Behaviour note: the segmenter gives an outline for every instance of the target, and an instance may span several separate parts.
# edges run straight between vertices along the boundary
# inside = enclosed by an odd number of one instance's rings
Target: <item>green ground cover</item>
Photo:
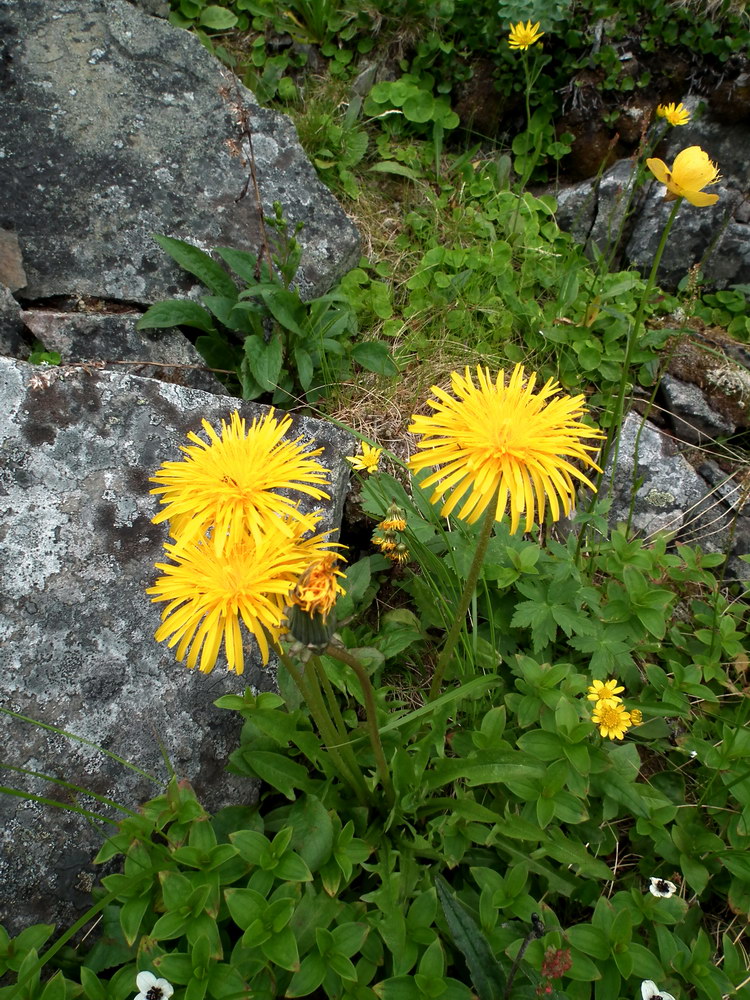
[[[746,592],[726,576],[724,555],[608,527],[608,490],[584,491],[569,529],[553,524],[583,474],[598,486],[596,447],[611,450],[634,384],[652,393],[669,354],[697,316],[746,341],[750,331],[744,289],[702,295],[696,274],[676,296],[658,288],[658,257],[650,275],[612,271],[604,255],[592,261],[555,223],[555,203],[537,184],[564,167],[569,139],[555,128],[559,87],[592,67],[607,100],[654,81],[621,76],[611,54],[637,23],[644,52],[657,44],[719,67],[748,43],[741,9],[541,2],[533,5],[398,2],[350,8],[339,3],[173,0],[174,22],[195,31],[267,101],[292,114],[311,161],[360,224],[367,252],[332,292],[305,304],[293,289],[299,249],[279,210],[267,223],[275,248],[274,266],[224,247],[211,256],[164,237],[160,245],[207,287],[202,303],[159,303],[144,316],[143,327],[192,326],[210,365],[235,372],[231,384],[243,397],[307,409],[346,422],[365,440],[354,457],[361,521],[350,526],[339,578],[329,558],[294,586],[288,637],[271,613],[264,626],[280,646],[279,693],[222,697],[219,706],[245,720],[230,769],[263,782],[258,804],[208,815],[179,775],[160,796],[104,832],[100,861],[122,857],[122,872],[104,877],[86,919],[103,918],[95,943],[78,944],[78,930],[37,926],[11,940],[0,932],[0,997],[95,1000],[310,997],[355,1000],[556,1000],[716,1000],[750,997],[747,926],[750,913],[750,755]],[[284,579],[269,541],[251,538],[233,565],[235,609],[197,638],[166,617],[159,639],[183,636],[177,656],[202,652],[201,669],[211,670],[221,641],[235,663],[239,602],[253,622],[262,614],[248,568]],[[454,95],[479,52],[496,63],[498,87],[515,96],[505,135],[478,137],[453,110]],[[215,593],[195,597],[198,552],[172,550],[175,567],[151,591],[165,601],[177,586],[199,633]],[[505,518],[493,519],[501,462],[474,434],[483,417],[506,428],[516,450]],[[711,181],[674,165],[669,184],[681,184],[674,212],[698,211]],[[293,586],[305,548],[289,527],[284,571]],[[666,129],[680,127],[658,117],[644,136],[641,167]],[[361,79],[368,60],[392,63],[392,80]],[[533,393],[555,390],[540,410],[516,367],[538,375]],[[426,482],[432,465],[451,464],[451,487]],[[577,460],[576,473],[543,444],[553,436]],[[526,36],[508,29],[539,20],[544,37]],[[409,426],[421,439],[410,465],[405,440]],[[441,432],[449,443],[441,459],[429,444]],[[593,56],[589,37],[599,23],[604,33]],[[227,476],[241,476],[241,463],[227,459]],[[518,483],[536,460],[528,488]],[[452,511],[441,505],[465,489]]]

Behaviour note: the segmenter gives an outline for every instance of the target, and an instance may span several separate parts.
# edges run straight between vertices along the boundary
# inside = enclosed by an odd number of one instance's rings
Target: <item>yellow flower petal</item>
[[[509,48],[513,50],[525,50],[539,41],[544,33],[540,28],[540,21],[533,25],[533,27],[530,19],[525,26],[522,21],[515,25],[511,24],[508,39]]]
[[[693,146],[680,151],[675,158],[671,170],[659,159],[647,159],[646,164],[658,181],[667,187],[666,201],[681,196],[694,206],[701,207],[715,204],[719,196],[701,191],[703,187],[717,182],[720,178],[718,168],[709,158],[707,153],[698,146]]]
[[[598,469],[590,455],[599,445],[582,441],[587,437],[596,442],[604,436],[578,419],[584,415],[583,396],[571,397],[558,395],[560,386],[551,379],[538,392],[534,391],[537,376],[518,365],[508,378],[502,370],[493,379],[489,369],[477,367],[477,386],[468,368],[463,375],[453,372],[450,379],[455,398],[438,387],[431,388],[437,399],[426,401],[435,412],[430,415],[414,415],[409,430],[422,436],[417,453],[408,462],[413,472],[436,469],[419,483],[422,488],[436,487],[430,498],[431,503],[443,502],[441,513],[446,517],[459,507],[458,516],[473,524],[492,503],[497,521],[510,511],[510,530],[515,533],[522,521],[526,531],[543,518],[548,498],[553,519],[570,512],[575,498],[574,479],[595,487],[568,459]]]

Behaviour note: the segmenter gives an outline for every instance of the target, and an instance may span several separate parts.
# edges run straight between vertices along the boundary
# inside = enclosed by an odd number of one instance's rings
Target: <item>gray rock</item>
[[[694,444],[704,444],[718,436],[728,436],[735,432],[737,425],[726,420],[710,406],[704,394],[697,385],[686,383],[666,374],[661,379],[660,386],[672,418],[675,433],[680,440]]]
[[[63,362],[91,362],[107,368],[199,389],[219,395],[229,395],[228,391],[206,367],[206,363],[185,336],[175,329],[138,331],[135,327],[141,313],[94,314],[68,313],[49,310],[25,310],[22,314],[23,323],[44,345],[47,350],[59,352]]]
[[[208,808],[251,801],[252,784],[223,772],[227,756],[238,745],[239,718],[214,708],[213,701],[226,692],[274,685],[274,667],[263,668],[254,652],[243,676],[230,674],[222,657],[210,676],[188,671],[165,645],[153,641],[160,610],[143,591],[155,578],[167,530],[150,522],[158,507],[147,480],[164,460],[179,460],[188,429],[199,431],[201,417],[216,425],[236,407],[249,420],[267,408],[120,372],[35,366],[0,358],[0,499],[4,569],[0,585],[1,707],[82,737],[86,744],[0,714],[0,757],[4,763],[58,777],[85,790],[78,795],[25,775],[12,775],[6,784],[111,816],[114,812],[86,794],[87,789],[131,808],[160,791],[167,779],[162,748],[179,777],[189,779]],[[104,836],[81,816],[4,794],[0,799],[0,921],[13,933],[38,920],[70,924],[89,904],[80,887],[91,883],[92,859]],[[293,431],[325,447],[321,461],[332,471],[331,502],[325,510],[328,527],[338,526],[348,472],[342,456],[355,448],[347,433],[306,416],[295,420]],[[156,783],[102,755],[97,745],[154,775]]]
[[[13,357],[28,356],[29,345],[25,343],[24,334],[24,326],[21,319],[21,310],[19,305],[8,288],[0,283],[0,355]]]
[[[4,150],[0,216],[17,231],[27,277],[23,295],[29,300],[58,295],[84,295],[146,304],[187,290],[195,283],[151,239],[154,232],[189,240],[204,247],[229,246],[257,253],[262,244],[261,227],[238,117],[247,113],[252,131],[257,177],[265,213],[278,200],[290,224],[305,223],[299,237],[304,248],[298,284],[303,295],[320,294],[357,261],[358,233],[328,190],[318,180],[287,117],[255,105],[253,98],[191,34],[151,16],[124,0],[0,0],[0,61],[4,99],[0,105],[0,144]]]
[[[12,292],[26,286],[27,280],[23,265],[23,260],[17,234],[13,231],[5,229],[0,229],[0,284],[4,285]]]
[[[614,454],[610,455],[599,496],[611,495],[613,502],[609,517],[612,525],[628,522],[634,533],[648,537],[658,533],[667,533],[676,541],[701,547],[704,551],[728,554],[728,575],[741,580],[750,580],[750,565],[738,559],[750,535],[750,519],[746,515],[740,486],[719,470],[722,480],[721,489],[705,479],[678,449],[678,442],[632,411],[626,417],[620,432],[616,464]]]

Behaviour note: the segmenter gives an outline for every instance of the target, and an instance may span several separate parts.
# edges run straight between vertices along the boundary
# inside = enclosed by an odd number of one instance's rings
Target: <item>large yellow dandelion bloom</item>
[[[325,557],[331,544],[324,533],[308,539],[300,538],[304,525],[292,520],[285,524],[277,517],[266,526],[265,532],[254,537],[248,534],[240,540],[225,544],[220,553],[216,538],[207,538],[184,545],[165,545],[166,551],[174,563],[156,564],[164,573],[147,592],[155,602],[169,601],[162,613],[162,623],[155,633],[156,641],[168,640],[169,648],[177,645],[176,658],[181,661],[187,656],[187,667],[195,668],[200,654],[199,670],[207,674],[213,669],[223,640],[229,669],[239,674],[244,670],[243,643],[240,620],[255,638],[265,664],[269,655],[269,643],[276,644],[284,626],[284,608],[289,594],[301,575],[311,564]]]
[[[345,577],[344,573],[336,567],[336,562],[340,557],[338,553],[328,553],[319,561],[311,565],[301,576],[290,594],[288,604],[297,606],[309,615],[319,614],[324,622],[333,608],[339,595],[345,594],[345,590],[339,583],[337,577]]]
[[[695,207],[704,207],[715,204],[719,195],[702,192],[705,186],[716,183],[720,178],[718,168],[709,158],[707,153],[698,146],[691,146],[678,153],[670,170],[662,160],[657,158],[648,158],[645,163],[658,181],[666,186],[665,200],[670,201],[682,196]]]
[[[489,369],[477,367],[478,387],[467,367],[464,375],[451,373],[451,388],[457,399],[438,387],[431,387],[438,400],[427,400],[434,414],[413,416],[409,431],[422,435],[418,452],[409,461],[413,473],[434,466],[436,470],[419,484],[424,488],[437,485],[430,499],[433,504],[447,496],[440,512],[446,517],[463,501],[458,516],[474,523],[491,503],[496,521],[510,508],[511,532],[516,532],[523,515],[526,532],[532,529],[536,515],[541,524],[548,499],[553,521],[570,512],[575,498],[574,478],[594,489],[593,484],[568,459],[599,469],[588,453],[598,446],[581,442],[583,438],[600,439],[605,436],[579,420],[584,413],[584,396],[558,396],[559,384],[551,379],[535,394],[536,373],[526,374],[519,364],[508,379],[502,369],[493,381]]]
[[[658,105],[656,109],[656,113],[658,117],[663,117],[671,126],[682,126],[687,124],[690,119],[690,112],[686,109],[682,103],[677,104],[672,103],[665,105]]]
[[[511,24],[508,39],[509,48],[512,50],[525,50],[538,42],[544,33],[540,28],[540,21],[533,25],[530,20],[525,26],[522,21],[515,25]]]
[[[307,531],[314,523],[298,511],[296,501],[280,494],[279,490],[292,490],[317,500],[329,498],[319,486],[328,484],[328,470],[315,459],[323,449],[307,450],[299,438],[289,442],[283,439],[292,422],[288,415],[277,421],[272,410],[246,428],[245,420],[234,410],[229,424],[222,420],[220,434],[204,419],[202,423],[208,443],[191,431],[187,437],[194,444],[180,447],[186,457],[180,461],[165,461],[150,481],[159,484],[150,493],[161,495],[160,502],[166,506],[153,519],[155,525],[169,519],[173,536],[180,545],[200,540],[210,528],[219,556],[224,546],[241,540],[248,531],[257,542],[270,519],[287,526],[295,519],[302,521]]]
[[[630,713],[620,704],[608,699],[608,701],[598,701],[592,714],[592,721],[598,726],[601,736],[611,739],[622,739],[625,733],[632,726]]]

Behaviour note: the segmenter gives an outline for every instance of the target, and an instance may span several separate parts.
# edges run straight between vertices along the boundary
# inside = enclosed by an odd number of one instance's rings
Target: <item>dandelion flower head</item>
[[[502,369],[493,380],[488,368],[477,367],[477,385],[468,367],[463,376],[455,372],[450,376],[453,395],[434,385],[431,389],[438,399],[427,400],[434,414],[413,416],[409,431],[423,436],[408,465],[415,473],[430,467],[437,469],[419,484],[424,488],[436,487],[430,499],[433,504],[445,497],[440,513],[447,517],[462,502],[458,516],[473,524],[490,504],[498,521],[509,508],[511,533],[516,531],[522,518],[526,532],[543,520],[547,501],[554,521],[571,511],[574,502],[576,478],[594,490],[593,484],[568,459],[599,469],[588,452],[596,450],[597,444],[584,443],[586,438],[596,441],[604,436],[582,422],[584,397],[559,395],[559,384],[551,379],[535,394],[536,374],[527,375],[519,364],[508,378]]]
[[[150,493],[159,495],[164,508],[152,520],[157,524],[169,519],[173,536],[180,545],[201,539],[210,528],[219,556],[225,544],[241,540],[248,531],[257,540],[271,520],[285,526],[295,519],[304,523],[306,530],[312,529],[313,522],[298,510],[297,502],[277,491],[294,491],[317,500],[329,498],[321,487],[328,483],[328,470],[315,459],[323,449],[307,450],[299,438],[289,442],[283,438],[292,422],[288,415],[277,421],[272,410],[246,428],[245,420],[234,410],[229,424],[222,420],[220,434],[205,420],[201,421],[209,442],[192,432],[187,435],[192,445],[181,446],[185,459],[165,462],[150,480],[158,485]]]
[[[525,26],[522,21],[515,25],[511,24],[508,39],[509,48],[512,50],[526,50],[530,47],[539,42],[544,32],[540,30],[540,21],[533,25],[529,19]]]
[[[687,124],[690,119],[690,112],[686,109],[682,103],[677,104],[672,103],[665,105],[661,104],[657,106],[656,111],[657,116],[665,119],[671,126],[682,126]]]
[[[720,178],[718,168],[709,158],[707,153],[698,146],[691,146],[679,152],[675,158],[671,169],[659,158],[647,158],[646,164],[656,179],[666,187],[665,200],[669,201],[683,196],[688,202],[697,207],[705,207],[715,204],[718,200],[719,195],[706,193],[702,189],[708,185],[716,183]]]
[[[345,594],[345,590],[338,581],[337,577],[344,577],[344,573],[336,567],[336,562],[340,557],[337,553],[329,552],[321,559],[308,567],[298,580],[289,597],[289,604],[298,606],[309,615],[319,614],[325,622],[339,595]]]
[[[361,444],[361,456],[346,456],[346,460],[350,463],[355,470],[365,472],[369,475],[377,471],[380,458],[382,453],[382,449],[376,448],[363,441]]]
[[[180,545],[166,545],[165,550],[174,563],[156,564],[164,573],[147,592],[155,602],[168,602],[162,613],[162,623],[155,633],[156,641],[168,640],[169,648],[177,646],[176,657],[191,669],[198,665],[201,672],[208,673],[213,670],[223,641],[229,669],[239,674],[245,670],[241,621],[257,642],[264,664],[268,661],[269,643],[276,644],[284,627],[284,609],[289,593],[309,566],[327,556],[332,544],[323,533],[307,539],[302,537],[305,526],[292,518],[284,525],[281,518],[274,518],[263,533],[255,537],[248,533],[240,540],[224,545],[221,550],[213,537]]]
[[[625,733],[631,726],[630,715],[623,705],[608,700],[597,702],[592,714],[592,720],[599,729],[601,736],[611,739],[622,739]]]
[[[598,702],[598,701],[609,700],[619,703],[622,699],[617,696],[620,692],[624,691],[624,687],[618,683],[617,679],[612,678],[605,682],[598,680],[594,680],[588,688],[587,700]]]

